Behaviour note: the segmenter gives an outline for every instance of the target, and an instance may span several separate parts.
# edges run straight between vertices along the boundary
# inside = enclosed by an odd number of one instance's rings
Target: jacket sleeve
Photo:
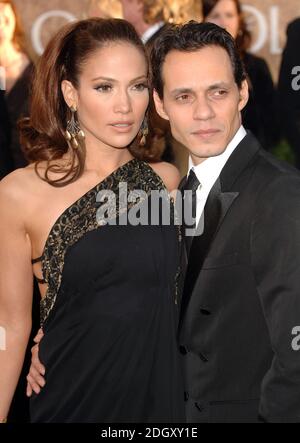
[[[259,209],[252,224],[251,233],[251,257],[257,288],[269,333],[271,346],[274,353],[272,364],[262,381],[260,404],[260,417],[267,422],[300,422],[300,176],[295,174],[281,177],[268,186],[260,200]]]

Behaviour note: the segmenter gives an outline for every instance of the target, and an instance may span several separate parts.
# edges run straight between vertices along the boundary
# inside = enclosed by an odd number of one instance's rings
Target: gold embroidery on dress
[[[43,326],[54,306],[61,284],[65,255],[69,247],[73,245],[88,232],[101,228],[102,224],[97,221],[96,213],[99,206],[96,200],[99,192],[105,190],[113,191],[117,197],[118,195],[119,185],[122,181],[127,183],[129,193],[136,189],[141,189],[149,196],[152,190],[164,191],[165,187],[161,179],[148,164],[137,159],[133,159],[121,167],[89,191],[63,212],[54,224],[46,241],[42,261],[43,274],[48,287],[45,297],[41,300],[40,311],[41,326]],[[110,218],[117,218],[119,214],[118,202],[117,200],[116,209]],[[171,203],[171,225],[174,221],[174,208],[172,200]],[[177,280],[175,283],[175,303],[177,299]],[[128,209],[134,204],[128,203]],[[176,281],[178,277],[176,274]],[[180,243],[180,237],[178,239]]]

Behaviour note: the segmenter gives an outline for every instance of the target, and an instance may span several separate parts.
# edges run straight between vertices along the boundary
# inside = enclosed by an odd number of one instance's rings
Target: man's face
[[[160,116],[170,121],[171,130],[174,138],[187,147],[195,164],[199,164],[207,158],[219,155],[224,152],[227,146],[241,125],[241,111],[248,101],[248,86],[245,80],[240,90],[235,82],[233,70],[229,56],[223,48],[216,46],[211,46],[192,52],[182,52],[174,50],[168,54],[163,65],[162,76],[164,85],[163,100],[159,99],[158,94],[153,92],[157,110]]]

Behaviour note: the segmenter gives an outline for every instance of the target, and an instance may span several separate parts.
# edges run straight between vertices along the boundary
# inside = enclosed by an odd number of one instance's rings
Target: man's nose
[[[214,117],[215,115],[212,105],[207,97],[203,97],[203,98],[197,100],[194,108],[194,112],[193,115],[194,119],[205,120],[207,120]]]

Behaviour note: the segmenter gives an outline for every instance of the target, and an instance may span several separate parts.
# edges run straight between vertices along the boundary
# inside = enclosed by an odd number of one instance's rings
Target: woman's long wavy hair
[[[241,4],[239,0],[233,0],[236,6],[239,17],[239,30],[238,34],[236,38],[236,42],[238,49],[242,57],[246,53],[249,48],[251,44],[251,34],[247,27],[245,19],[243,13]],[[202,0],[202,12],[203,20],[206,21],[207,17],[215,7],[220,0]]]
[[[73,149],[65,137],[65,131],[71,112],[64,99],[61,89],[62,80],[69,80],[76,89],[79,85],[79,77],[84,63],[91,54],[110,42],[127,42],[135,46],[145,57],[148,62],[144,47],[138,35],[132,25],[122,19],[110,19],[92,18],[66,25],[49,43],[37,66],[33,81],[32,96],[30,110],[30,117],[20,121],[19,126],[21,137],[21,143],[26,157],[30,163],[35,163],[35,169],[40,178],[57,187],[66,185],[78,179],[83,173],[86,155],[86,150],[84,142],[80,143],[78,149]],[[134,157],[147,161],[157,161],[160,153],[154,152],[147,143],[144,147],[139,145],[139,135],[128,148]],[[72,153],[70,163],[63,167],[58,161],[68,152]],[[38,170],[39,163],[44,161],[48,164],[45,173],[41,176]],[[54,180],[49,177],[50,172],[64,174],[59,178]]]

